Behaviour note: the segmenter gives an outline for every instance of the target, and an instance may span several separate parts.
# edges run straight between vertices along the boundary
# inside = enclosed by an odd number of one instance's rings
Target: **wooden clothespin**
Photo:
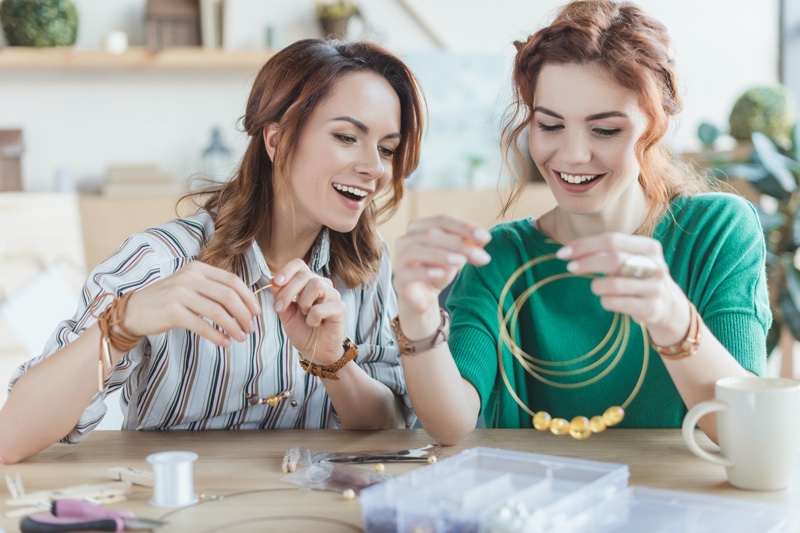
[[[128,467],[113,467],[108,469],[108,475],[110,479],[115,480],[128,481],[136,485],[149,487],[153,487],[154,482],[153,473],[147,471],[139,470]]]
[[[16,498],[24,494],[24,488],[20,477],[18,473],[13,477],[6,475],[5,477],[6,483],[12,498]]]

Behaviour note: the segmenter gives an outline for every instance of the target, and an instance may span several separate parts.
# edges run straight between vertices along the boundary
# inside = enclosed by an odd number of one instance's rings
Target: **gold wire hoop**
[[[550,414],[543,412],[535,413],[519,397],[508,378],[503,361],[503,346],[507,349],[527,373],[542,383],[555,387],[569,389],[584,387],[599,381],[615,368],[627,348],[629,337],[631,320],[629,316],[615,313],[607,334],[597,346],[585,354],[567,361],[553,362],[535,358],[521,349],[512,337],[511,332],[517,325],[520,307],[528,300],[536,290],[554,281],[563,279],[580,277],[594,279],[597,275],[565,273],[549,276],[535,283],[514,300],[506,314],[503,309],[503,305],[513,285],[521,275],[542,262],[558,259],[553,253],[530,260],[516,269],[507,281],[501,293],[498,304],[498,315],[499,333],[497,347],[498,364],[500,373],[507,390],[518,406],[533,418],[534,427],[544,430],[548,429],[557,434],[564,434],[568,432],[577,439],[587,438],[593,432],[601,432],[608,426],[615,425],[621,421],[624,416],[624,410],[632,403],[642,386],[649,364],[649,336],[646,328],[642,323],[643,349],[642,369],[636,384],[628,397],[620,407],[613,406],[606,410],[602,418],[606,422],[594,424],[598,416],[592,418],[591,432],[589,428],[589,420],[583,417],[575,417],[571,424],[562,419],[552,419],[559,422],[558,427],[551,425]],[[596,376],[582,382],[567,384],[555,382],[544,377],[540,373],[565,376],[576,375],[590,371],[608,359],[616,349],[617,354],[608,366]],[[540,365],[561,366],[578,363],[594,356],[610,341],[621,315],[621,322],[615,339],[608,351],[596,361],[582,368],[569,371],[557,371],[540,368]],[[537,424],[536,415],[546,417],[546,424]],[[576,424],[586,429],[573,431],[572,426]]]

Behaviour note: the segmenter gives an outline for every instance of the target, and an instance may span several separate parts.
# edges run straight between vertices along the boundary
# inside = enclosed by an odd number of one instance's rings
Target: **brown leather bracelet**
[[[399,316],[395,316],[391,324],[392,329],[397,338],[401,355],[412,355],[430,350],[447,341],[449,336],[451,318],[448,312],[440,307],[440,314],[441,322],[438,328],[431,336],[418,340],[411,340],[406,337],[402,330],[400,323]]]
[[[123,353],[127,353],[139,344],[143,337],[134,335],[127,331],[124,325],[125,314],[128,301],[134,291],[130,291],[116,299],[113,294],[105,292],[96,297],[89,307],[89,313],[96,318],[101,334],[100,350],[98,362],[98,391],[102,393],[105,388],[105,372],[112,367],[111,347]],[[103,311],[97,314],[97,310],[101,307],[102,303],[107,297],[111,297],[112,301]]]
[[[683,339],[675,344],[667,346],[661,346],[651,342],[655,350],[661,357],[671,360],[679,360],[694,355],[699,347],[702,335],[702,328],[703,322],[695,306],[689,301],[690,309],[690,320],[688,329]]]
[[[301,357],[300,362],[301,367],[309,374],[325,379],[329,379],[335,381],[340,379],[336,373],[344,367],[348,363],[356,358],[358,354],[358,348],[352,340],[346,337],[342,344],[344,353],[340,359],[333,363],[328,365],[320,365],[307,361]]]

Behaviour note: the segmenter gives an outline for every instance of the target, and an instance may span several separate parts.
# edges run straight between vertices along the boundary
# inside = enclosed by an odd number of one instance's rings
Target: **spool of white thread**
[[[199,497],[194,493],[193,480],[193,463],[198,457],[197,453],[185,451],[169,451],[152,454],[147,457],[147,461],[152,465],[154,477],[153,496],[149,502],[152,506],[171,508],[180,507],[196,503]]]

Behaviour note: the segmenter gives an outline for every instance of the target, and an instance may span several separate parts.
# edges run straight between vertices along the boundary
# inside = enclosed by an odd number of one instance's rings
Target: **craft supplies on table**
[[[627,465],[481,447],[477,447],[362,490],[359,497],[365,530],[370,533],[427,533],[484,532],[501,533],[640,532],[656,526],[658,531],[763,533],[783,531],[788,518],[785,510],[776,505],[686,492],[628,486],[629,471]]]

